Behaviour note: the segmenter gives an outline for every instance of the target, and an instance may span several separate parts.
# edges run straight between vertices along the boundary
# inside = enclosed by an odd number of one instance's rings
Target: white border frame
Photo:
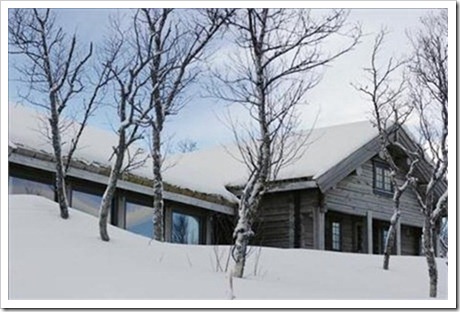
[[[220,300],[216,301],[196,300],[166,300],[162,301],[148,300],[67,300],[8,300],[8,208],[8,190],[8,158],[6,142],[8,141],[8,70],[8,8],[42,8],[46,7],[55,8],[127,8],[152,6],[161,7],[249,7],[272,7],[279,6],[281,2],[269,1],[260,2],[236,1],[197,1],[191,2],[181,1],[67,1],[0,1],[1,17],[0,31],[1,49],[1,115],[1,195],[1,218],[1,308],[143,308],[295,308],[396,308],[455,308],[457,292],[456,283],[456,227],[449,226],[450,256],[448,290],[448,300],[442,300],[293,300],[284,300],[280,301],[264,300],[230,301]],[[448,8],[449,30],[449,55],[456,56],[456,1],[310,1],[297,2],[293,1],[282,1],[282,7],[296,8],[306,6],[313,8],[429,8]],[[449,174],[449,186],[455,195],[456,183],[456,133],[451,131],[449,141],[451,152],[449,158],[450,167]],[[449,124],[451,129],[455,131],[456,119],[456,90],[451,87],[449,94],[451,101]],[[451,69],[450,86],[456,86],[456,58],[451,56],[449,67]],[[450,196],[448,202],[451,208],[449,215],[451,222],[456,221],[456,196]]]

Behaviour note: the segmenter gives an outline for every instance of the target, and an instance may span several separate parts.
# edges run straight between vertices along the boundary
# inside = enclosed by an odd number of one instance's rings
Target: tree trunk
[[[112,167],[109,178],[108,183],[102,198],[99,213],[99,228],[100,236],[103,241],[109,241],[110,239],[107,230],[108,217],[114,195],[116,189],[117,183],[123,164],[125,151],[126,147],[125,136],[125,130],[121,130],[119,136],[119,141],[115,156],[116,157],[115,162]]]
[[[433,234],[434,230],[434,227],[431,222],[430,218],[426,218],[425,221],[423,232],[424,246],[424,250],[427,263],[428,267],[430,288],[430,297],[437,297],[437,281],[438,275],[436,263],[435,259],[434,246],[433,242],[434,240]]]
[[[243,233],[250,232],[250,228],[248,224],[244,225],[239,225],[244,227],[245,225],[244,231],[238,233],[235,240],[234,251],[233,255],[235,262],[235,264],[233,272],[233,276],[239,278],[243,277],[247,252],[247,247],[249,243],[250,236]]]
[[[389,264],[390,256],[395,244],[396,230],[396,226],[399,220],[400,214],[399,210],[393,214],[390,225],[387,238],[385,243],[384,254],[384,260],[383,267],[384,271],[389,269]]]
[[[398,189],[397,183],[394,183],[395,191],[393,200],[394,202],[394,212],[390,221],[390,225],[387,238],[385,242],[384,252],[384,256],[383,269],[388,271],[389,265],[390,256],[395,244],[395,240],[397,227],[398,222],[400,218],[400,198],[402,194]]]
[[[156,130],[154,126],[152,133],[152,141],[153,147],[152,151],[153,169],[153,190],[154,194],[153,203],[153,239],[160,241],[164,241],[164,225],[163,219],[164,212],[163,189],[163,183],[161,171],[162,162],[161,151],[161,139],[160,137],[161,133],[158,128]]]
[[[247,247],[249,244],[250,239],[254,234],[251,228],[252,223],[261,198],[264,192],[264,182],[261,182],[260,175],[256,175],[250,179],[243,193],[243,195],[240,201],[239,209],[238,222],[235,228],[233,236],[235,241],[232,254],[235,264],[233,272],[234,277],[242,278],[243,276],[247,253]]]
[[[55,157],[56,178],[55,183],[57,198],[59,205],[61,218],[66,219],[69,217],[68,208],[68,203],[66,191],[65,179],[65,175],[63,163],[62,159],[61,138],[59,127],[59,120],[58,113],[56,108],[52,106],[51,111],[51,117],[49,121],[52,134],[52,143],[54,151]]]

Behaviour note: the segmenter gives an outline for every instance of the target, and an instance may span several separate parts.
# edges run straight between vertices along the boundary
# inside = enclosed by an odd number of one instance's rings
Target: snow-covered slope
[[[9,299],[21,299],[229,299],[229,281],[226,274],[216,269],[216,260],[220,257],[221,266],[225,267],[229,246],[193,246],[159,243],[114,227],[109,228],[112,240],[107,244],[98,238],[96,218],[72,209],[70,220],[59,219],[57,204],[44,198],[30,195],[9,195]],[[427,299],[428,283],[425,259],[421,257],[392,257],[389,272],[381,269],[382,257],[378,256],[309,250],[293,250],[270,248],[254,248],[246,269],[246,279],[233,279],[235,299]],[[439,259],[439,297],[445,299],[447,295],[447,267],[445,260]]]
[[[164,180],[170,184],[204,193],[221,195],[230,200],[235,200],[235,196],[226,189],[226,185],[239,185],[244,183],[248,175],[248,171],[240,160],[238,149],[234,146],[218,146],[216,147],[179,155],[167,159],[167,164],[175,164],[167,169],[163,175]],[[308,136],[307,146],[304,153],[297,161],[282,169],[278,175],[278,179],[291,179],[309,177],[317,177],[332,167],[376,136],[377,131],[368,121],[364,121],[316,129],[306,132]],[[43,118],[31,109],[25,107],[9,105],[9,142],[38,150],[42,150],[51,153],[51,146],[39,132],[43,127]],[[88,126],[82,136],[80,146],[73,158],[89,163],[95,162],[110,167],[109,159],[112,152],[112,146],[117,142],[115,133]],[[152,165],[149,160],[143,167],[137,169],[132,173],[152,179]]]

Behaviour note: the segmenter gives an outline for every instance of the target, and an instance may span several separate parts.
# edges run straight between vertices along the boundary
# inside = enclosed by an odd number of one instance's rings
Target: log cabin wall
[[[318,189],[306,189],[308,190],[297,191],[300,198],[300,248],[306,248],[313,249],[315,246],[315,232],[317,231],[315,219],[316,215],[315,211],[319,209],[320,202],[319,191]]]
[[[329,210],[361,216],[365,216],[368,211],[372,211],[373,217],[377,219],[386,220],[390,220],[393,212],[393,206],[392,195],[383,195],[375,193],[373,187],[374,161],[380,161],[377,157],[363,164],[359,170],[353,172],[334,187],[326,192],[325,197],[325,205],[327,210]],[[414,192],[409,187],[403,194],[401,198],[401,223],[412,226],[421,227],[423,223],[423,215],[420,213],[420,209]]]
[[[314,232],[315,228],[314,221],[315,215],[314,211],[317,209],[319,204],[318,189],[308,189],[302,190],[271,193],[265,194],[261,202],[259,212],[254,225],[255,235],[253,242],[255,244],[266,246],[289,248],[314,248]]]
[[[331,250],[347,252],[364,253],[365,251],[365,218],[331,211],[326,212],[325,239],[325,250]],[[340,237],[337,244],[333,244],[333,223],[339,224],[339,229]]]
[[[293,248],[295,236],[294,229],[295,210],[294,212],[295,192],[277,192],[275,193],[268,193],[263,196],[259,207],[260,207],[255,219],[254,228],[255,235],[252,243],[259,245],[286,248]]]

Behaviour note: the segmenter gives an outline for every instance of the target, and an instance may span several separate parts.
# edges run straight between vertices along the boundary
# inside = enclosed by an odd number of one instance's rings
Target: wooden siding
[[[341,238],[340,251],[347,252],[364,252],[365,220],[363,217],[358,217],[340,213],[332,212],[330,211],[326,213],[325,240],[325,246],[326,250],[332,250],[332,222],[338,222],[340,225],[340,234]],[[361,234],[361,239],[359,242],[358,237]],[[359,235],[357,231],[360,231]]]
[[[310,189],[299,192],[300,200],[300,248],[314,248],[314,228],[315,230],[314,222],[315,210],[319,209],[319,189]]]
[[[374,218],[384,220],[390,220],[393,210],[393,204],[392,197],[383,195],[375,194],[373,188],[373,161],[371,160],[363,164],[357,172],[353,172],[333,188],[327,191],[325,195],[325,206],[327,210],[335,211],[360,216],[365,216],[367,211],[372,211]],[[423,216],[420,212],[416,197],[413,191],[409,188],[403,194],[401,198],[401,224],[416,226],[422,226],[423,222]]]
[[[253,241],[256,244],[267,246],[286,248],[292,248],[294,245],[294,192],[281,192],[277,193],[269,193],[264,195],[261,202],[259,212],[254,225],[255,236]]]
[[[420,240],[422,233],[421,228],[406,226],[402,225],[401,228],[401,253],[404,255],[420,255]]]
[[[307,189],[307,190],[271,193],[265,194],[261,202],[259,213],[254,225],[255,235],[253,243],[265,246],[288,248],[314,248],[314,210],[318,208],[319,194],[317,189]]]

